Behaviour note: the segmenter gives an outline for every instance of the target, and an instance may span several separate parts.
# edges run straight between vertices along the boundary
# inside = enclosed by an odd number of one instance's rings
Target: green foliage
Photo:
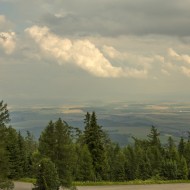
[[[159,148],[161,148],[160,138],[159,140],[159,138],[160,134],[157,129],[153,126],[151,128],[150,134],[148,136],[148,140],[151,146],[155,146]]]
[[[10,180],[6,179],[8,180],[2,180],[1,178],[0,183],[0,189],[3,190],[13,190],[14,188],[14,183]]]
[[[190,179],[190,140],[185,141],[182,137],[178,145],[174,141],[170,136],[166,145],[162,145],[160,141],[160,134],[156,128],[152,126],[146,139],[138,139],[133,137],[135,144],[122,147],[111,142],[108,136],[97,122],[97,118],[95,112],[86,114],[84,122],[84,133],[76,128],[70,126],[64,121],[61,118],[54,122],[51,120],[47,126],[41,134],[39,141],[39,147],[32,134],[28,130],[25,139],[21,134],[11,127],[7,127],[6,125],[10,119],[6,104],[1,101],[0,104],[0,189],[9,189],[13,188],[10,179],[16,179],[30,177],[37,177],[36,188],[40,190],[52,189],[57,189],[59,186],[72,187],[72,180],[83,181],[112,181],[119,182],[135,180],[139,183],[151,183],[163,180],[185,180]]]
[[[71,186],[72,182],[72,175],[74,168],[73,169],[75,158],[74,146],[73,144],[70,132],[70,128],[67,123],[63,121],[59,118],[54,124],[51,120],[49,124],[42,133],[39,140],[39,152],[45,157],[49,157],[53,163],[55,163],[56,167],[58,168],[58,172],[61,183],[61,185],[66,186]]]
[[[95,112],[94,111],[91,115],[88,113],[86,114],[85,123],[84,139],[84,143],[87,145],[92,157],[93,165],[95,173],[95,180],[101,180],[105,178],[105,173],[107,169],[105,166],[107,166],[106,152],[105,149],[105,135],[102,129],[102,127],[97,124],[97,120]]]
[[[119,150],[115,156],[115,158],[113,162],[113,172],[112,170],[113,174],[113,180],[116,181],[125,181],[125,159],[126,159],[124,154],[123,151]]]
[[[25,157],[23,150],[24,152],[24,150],[22,138],[16,131],[16,130],[11,127],[10,126],[7,130],[8,133],[6,142],[6,146],[8,154],[9,160],[9,167],[10,171],[9,178],[14,179],[18,179],[21,177],[23,177],[24,173]]]
[[[38,169],[37,172],[37,178],[35,186],[35,189],[40,190],[57,190],[59,188],[60,184],[60,183],[56,167],[55,166],[51,160],[47,158],[43,158],[39,163]]]
[[[9,173],[8,160],[7,150],[6,149],[5,136],[2,135],[5,135],[4,130],[5,129],[0,128],[0,137],[1,135],[0,140],[0,180],[5,178],[7,177]]]
[[[124,153],[126,157],[126,163],[125,167],[126,179],[129,180],[134,180],[138,177],[136,177],[137,163],[136,165],[137,161],[136,160],[137,158],[133,147],[129,146],[125,149],[124,148]]]
[[[188,178],[188,169],[186,159],[182,156],[178,163],[178,179],[180,179],[187,180]]]
[[[184,154],[185,148],[185,143],[183,137],[181,137],[178,147],[178,151],[181,156],[185,155]]]
[[[75,180],[80,181],[93,181],[95,176],[94,175],[94,171],[93,167],[92,158],[87,146],[86,145],[80,146],[79,145],[76,147],[77,157],[79,158],[77,158],[75,174]]]
[[[9,116],[9,112],[7,108],[7,104],[3,103],[3,101],[1,101],[0,104],[0,127],[5,126],[5,124],[9,122],[10,120]]]
[[[177,179],[177,171],[178,173],[177,169],[177,165],[176,161],[170,160],[164,160],[162,164],[161,171],[161,176],[166,179],[169,180],[173,179]]]
[[[10,120],[9,117],[9,113],[7,109],[7,104],[4,104],[2,100],[0,103],[0,189],[5,189],[9,190],[13,189],[14,185],[8,178],[8,177],[10,173],[9,161],[9,157],[7,149],[7,144],[6,146],[7,140],[7,133],[8,133],[6,125]]]

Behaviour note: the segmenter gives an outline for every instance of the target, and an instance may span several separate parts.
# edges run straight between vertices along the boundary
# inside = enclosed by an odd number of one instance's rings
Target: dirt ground
[[[158,184],[154,185],[129,185],[111,186],[92,186],[78,187],[78,190],[190,190],[190,184]],[[33,185],[31,183],[15,182],[15,186],[14,190],[32,190]]]

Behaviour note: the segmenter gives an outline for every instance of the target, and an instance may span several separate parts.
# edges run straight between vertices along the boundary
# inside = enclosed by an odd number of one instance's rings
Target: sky
[[[11,105],[23,106],[24,105],[50,105],[73,104],[77,102],[91,102],[136,101],[140,102],[147,101],[165,101],[190,102],[190,0],[113,0],[56,0],[52,1],[48,0],[37,0],[33,1],[25,0],[0,0],[0,98]]]

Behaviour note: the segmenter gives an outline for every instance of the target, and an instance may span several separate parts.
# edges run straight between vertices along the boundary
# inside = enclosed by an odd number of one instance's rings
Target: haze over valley
[[[103,128],[110,136],[113,141],[118,143],[121,145],[125,145],[133,142],[132,137],[145,138],[149,132],[152,125],[153,125],[159,130],[161,137],[162,143],[165,143],[169,136],[171,136],[177,141],[182,137],[187,138],[190,127],[190,103],[144,103],[139,103],[114,102],[110,103],[104,104],[97,103],[93,105],[88,104],[82,105],[73,105],[71,106],[67,105],[58,107],[50,106],[52,107],[40,106],[20,108],[16,107],[14,108],[10,108],[11,124],[12,126],[23,133],[25,133],[27,129],[32,132],[36,138],[38,138],[42,130],[46,127],[50,120],[57,120],[59,117],[66,121],[71,126],[80,128],[82,131],[84,128],[84,117],[86,112],[90,112],[95,111],[97,115],[98,122]]]

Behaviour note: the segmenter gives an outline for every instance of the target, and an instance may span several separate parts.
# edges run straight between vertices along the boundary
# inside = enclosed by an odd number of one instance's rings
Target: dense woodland
[[[38,141],[35,140],[32,134],[28,131],[24,136],[18,131],[8,125],[9,121],[9,112],[5,103],[1,100],[0,105],[0,189],[12,189],[13,185],[12,181],[22,178],[36,178],[36,189],[43,190],[51,189],[56,190],[60,186],[72,187],[72,181],[126,181],[138,179],[144,180],[149,179],[161,179],[165,180],[184,179],[190,179],[190,139],[184,140],[182,136],[179,143],[175,143],[172,137],[168,137],[168,144],[161,144],[158,131],[153,125],[146,139],[138,139],[134,137],[134,143],[125,147],[121,147],[117,144],[112,142],[109,137],[98,124],[95,112],[86,114],[84,120],[84,132],[76,128],[69,126],[65,121],[60,118],[56,121],[50,121],[42,132]]]

